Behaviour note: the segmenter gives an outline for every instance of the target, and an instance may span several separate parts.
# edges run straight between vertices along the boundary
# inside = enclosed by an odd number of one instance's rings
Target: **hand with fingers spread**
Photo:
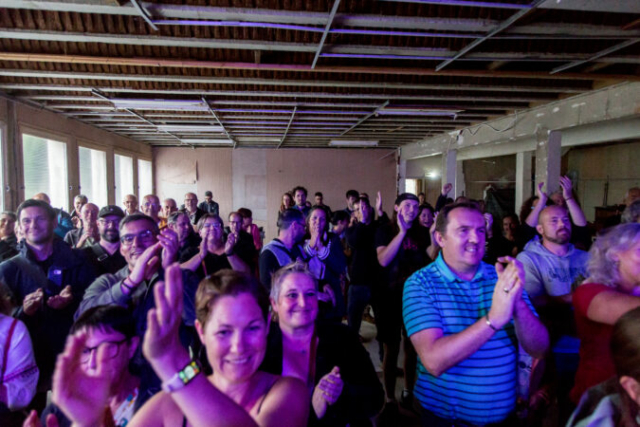
[[[182,274],[178,264],[173,264],[166,269],[164,282],[160,281],[154,287],[155,308],[151,309],[147,314],[147,327],[144,337],[142,350],[144,355],[160,378],[164,381],[169,378],[188,363],[189,357],[184,347],[180,344],[178,332],[182,320],[183,296]]]
[[[521,263],[512,257],[500,257],[496,266],[496,270],[498,277],[494,290],[491,308],[488,315],[492,324],[499,330],[511,320],[516,302],[521,299],[524,282],[524,271]],[[502,263],[507,263],[505,268]]]
[[[66,308],[73,300],[73,296],[71,286],[67,285],[59,294],[51,297],[47,301],[47,305],[52,308],[58,310]]]
[[[331,372],[322,377],[314,389],[312,400],[312,404],[315,412],[318,418],[322,418],[325,414],[328,406],[335,404],[340,396],[344,387],[344,383],[341,378],[339,369],[336,365]]]
[[[162,248],[161,256],[162,262],[162,267],[165,269],[170,265],[176,261],[178,251],[180,246],[178,236],[176,232],[168,228],[164,228],[157,237],[160,244]]]
[[[42,305],[44,298],[44,293],[41,287],[34,292],[25,296],[22,306],[23,308],[23,312],[27,315],[31,316],[35,314]]]
[[[53,393],[52,400],[74,424],[83,426],[100,425],[105,413],[111,379],[105,369],[107,357],[104,346],[97,349],[96,370],[85,370],[81,365],[81,356],[86,344],[87,334],[84,330],[69,336],[64,352],[58,358],[53,378],[53,384],[52,389]]]
[[[565,201],[567,200],[571,200],[573,197],[572,187],[572,183],[570,179],[566,176],[560,176],[559,179],[559,184],[562,190],[562,194]]]
[[[162,248],[162,243],[157,242],[144,250],[136,260],[134,268],[130,272],[127,286],[134,288],[144,281],[150,279],[159,267],[160,261],[158,254]]]

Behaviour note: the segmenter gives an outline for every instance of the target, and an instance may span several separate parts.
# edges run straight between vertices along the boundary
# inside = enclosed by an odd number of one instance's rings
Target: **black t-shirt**
[[[349,227],[345,231],[345,235],[346,241],[352,252],[350,267],[350,275],[351,283],[355,285],[365,285],[371,287],[380,282],[381,268],[378,261],[375,242],[376,232],[379,227],[377,220],[369,224],[359,223]]]
[[[201,279],[218,271],[224,269],[232,269],[231,265],[229,262],[226,254],[219,255],[211,253],[208,253],[205,257],[203,261],[195,272],[197,276]]]
[[[97,277],[107,273],[114,274],[128,264],[118,249],[111,256],[98,242],[92,246],[83,249],[83,251],[88,260],[94,265]]]
[[[391,287],[403,287],[404,283],[408,277],[421,268],[425,267],[431,261],[427,255],[426,250],[430,243],[429,230],[419,225],[416,221],[408,231],[396,255],[389,265],[384,268],[387,282]],[[376,249],[388,245],[398,233],[398,229],[396,223],[391,223],[379,228],[376,233],[375,242]]]

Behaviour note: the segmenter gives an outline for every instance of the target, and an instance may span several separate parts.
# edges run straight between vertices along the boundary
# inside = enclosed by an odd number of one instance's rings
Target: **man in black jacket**
[[[40,390],[46,390],[50,385],[56,357],[63,350],[67,335],[73,322],[73,315],[82,299],[85,290],[95,278],[94,270],[79,250],[72,249],[60,239],[55,238],[56,212],[48,203],[39,200],[29,199],[20,205],[17,212],[19,223],[26,241],[18,255],[0,264],[0,282],[7,286],[15,308],[14,315],[25,323],[33,340],[34,352],[40,372]]]

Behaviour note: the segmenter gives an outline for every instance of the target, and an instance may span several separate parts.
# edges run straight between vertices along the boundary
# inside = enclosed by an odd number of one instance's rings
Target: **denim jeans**
[[[348,326],[358,335],[360,328],[364,311],[364,310],[371,299],[371,290],[369,286],[363,285],[358,285],[350,284],[348,292],[348,306],[347,310],[348,314]]]

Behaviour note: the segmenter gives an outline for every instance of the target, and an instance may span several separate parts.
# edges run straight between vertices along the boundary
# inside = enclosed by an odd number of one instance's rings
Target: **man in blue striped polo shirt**
[[[445,206],[438,215],[436,227],[436,240],[442,250],[435,262],[413,274],[405,284],[403,299],[403,316],[408,334],[419,356],[418,379],[414,392],[423,407],[422,425],[430,427],[484,425],[512,425],[516,398],[516,372],[517,340],[533,357],[542,357],[548,348],[548,333],[536,316],[524,288],[525,275],[521,263],[510,257],[501,258],[495,268],[483,262],[486,229],[483,215],[474,203],[459,203]]]

